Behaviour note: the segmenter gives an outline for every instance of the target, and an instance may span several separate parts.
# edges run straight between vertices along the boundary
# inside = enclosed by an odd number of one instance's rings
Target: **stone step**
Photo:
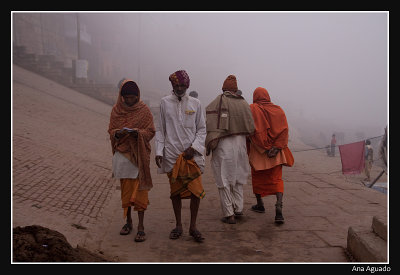
[[[372,228],[375,233],[384,240],[387,241],[387,219],[382,217],[374,216],[373,219],[372,224]]]
[[[349,227],[348,231],[347,242],[347,250],[353,257],[357,262],[387,262],[387,242],[379,236],[370,228],[366,229],[365,227]]]

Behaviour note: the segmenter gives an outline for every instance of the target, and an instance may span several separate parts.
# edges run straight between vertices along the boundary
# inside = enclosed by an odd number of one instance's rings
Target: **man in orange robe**
[[[249,160],[251,168],[253,192],[257,200],[257,204],[252,206],[253,211],[261,213],[266,212],[263,204],[262,197],[269,195],[276,195],[277,201],[275,205],[276,209],[275,223],[283,223],[284,219],[282,213],[282,203],[284,188],[284,184],[282,178],[282,166],[292,166],[294,162],[292,154],[288,147],[289,129],[285,113],[281,107],[272,103],[268,92],[265,88],[257,87],[253,94],[253,104],[250,105],[255,125],[255,130],[253,134],[249,136],[248,145]]]

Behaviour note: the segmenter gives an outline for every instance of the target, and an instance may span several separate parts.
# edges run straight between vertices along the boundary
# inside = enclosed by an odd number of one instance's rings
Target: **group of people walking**
[[[205,109],[205,115],[199,99],[185,94],[190,85],[190,79],[185,70],[179,70],[168,76],[172,86],[172,93],[161,99],[157,127],[155,127],[151,111],[140,99],[140,89],[134,81],[126,79],[121,83],[117,101],[112,109],[108,131],[110,135],[113,158],[113,177],[120,179],[122,208],[126,222],[119,234],[126,235],[132,231],[132,223],[131,208],[138,213],[138,225],[135,241],[140,242],[146,239],[143,222],[144,213],[149,203],[148,192],[153,188],[150,170],[150,141],[155,137],[155,162],[158,168],[158,173],[166,173],[170,184],[170,193],[176,224],[170,233],[169,239],[178,239],[183,233],[181,217],[182,199],[190,199],[190,210],[191,214],[189,232],[195,241],[201,242],[205,239],[197,228],[196,223],[200,202],[205,196],[201,178],[205,165],[205,155],[211,155],[211,164],[216,185],[218,189],[223,216],[221,221],[230,224],[236,224],[236,218],[243,215],[243,185],[247,183],[248,176],[251,171],[253,192],[257,203],[251,207],[254,212],[265,213],[262,197],[269,195],[276,195],[275,222],[280,223],[284,221],[282,213],[283,184],[282,175],[282,166],[293,166],[294,160],[288,146],[289,130],[285,114],[281,107],[272,103],[267,90],[261,87],[256,88],[253,94],[253,103],[249,105],[238,90],[237,81],[235,75],[229,75],[223,83],[222,91]]]

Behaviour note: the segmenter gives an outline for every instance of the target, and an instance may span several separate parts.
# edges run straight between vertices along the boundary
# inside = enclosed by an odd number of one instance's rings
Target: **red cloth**
[[[253,192],[255,194],[259,194],[263,197],[269,195],[273,195],[279,192],[282,193],[284,192],[284,183],[282,179],[282,165],[278,165],[270,169],[256,171],[251,167],[252,182]]]
[[[341,158],[342,166],[342,174],[359,174],[363,171],[364,167],[365,160],[364,159],[365,141],[362,141],[343,145],[339,145],[339,149]]]

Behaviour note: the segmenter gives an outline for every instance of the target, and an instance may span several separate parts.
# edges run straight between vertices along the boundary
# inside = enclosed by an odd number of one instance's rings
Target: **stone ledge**
[[[384,240],[387,241],[387,220],[383,218],[376,216],[374,216],[373,219],[372,224],[372,228],[375,233]]]
[[[359,227],[349,227],[348,231],[347,244],[347,249],[357,262],[387,262],[387,242],[381,238],[374,232],[370,229],[366,229]]]

